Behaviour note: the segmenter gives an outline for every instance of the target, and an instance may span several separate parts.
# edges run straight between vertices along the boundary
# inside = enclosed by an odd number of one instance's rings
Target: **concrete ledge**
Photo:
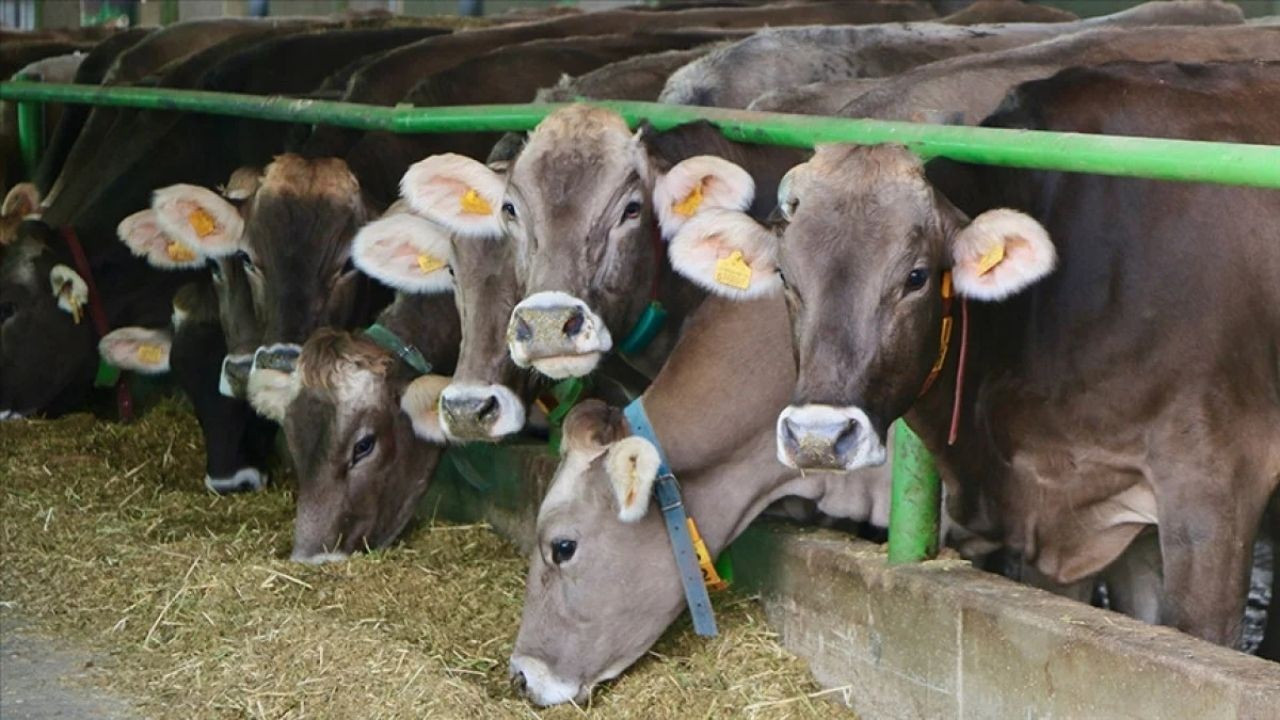
[[[943,559],[917,565],[888,567],[882,547],[837,533],[759,521],[732,545],[738,587],[759,593],[770,621],[788,649],[805,659],[823,687],[845,689],[837,698],[867,718],[1197,718],[1275,719],[1280,716],[1280,665],[1037,590],[975,569],[964,561]],[[537,509],[557,462],[541,445],[452,447],[443,459],[425,508],[428,513],[465,521],[485,520],[526,551],[532,546]]]

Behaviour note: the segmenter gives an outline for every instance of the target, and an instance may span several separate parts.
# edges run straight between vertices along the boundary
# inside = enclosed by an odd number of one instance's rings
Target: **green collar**
[[[394,354],[407,364],[422,374],[429,374],[432,369],[431,365],[416,347],[403,341],[398,335],[379,323],[375,323],[364,330],[365,335],[376,344]]]

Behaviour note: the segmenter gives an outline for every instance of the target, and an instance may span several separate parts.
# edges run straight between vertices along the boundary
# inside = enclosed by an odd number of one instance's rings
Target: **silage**
[[[187,408],[166,401],[129,427],[78,415],[58,420],[0,423],[0,603],[45,632],[86,643],[103,658],[92,677],[129,698],[150,718],[212,718],[575,717],[576,708],[536,709],[514,696],[506,680],[506,664],[520,619],[525,563],[513,547],[484,527],[425,523],[411,531],[403,544],[338,565],[311,569],[287,561],[292,529],[292,496],[287,479],[253,496],[217,497],[204,491],[200,434]],[[600,718],[837,716],[843,712],[821,695],[801,662],[782,650],[754,600],[730,593],[716,597],[722,636],[710,641],[695,637],[682,619],[635,668],[594,694],[590,714]]]

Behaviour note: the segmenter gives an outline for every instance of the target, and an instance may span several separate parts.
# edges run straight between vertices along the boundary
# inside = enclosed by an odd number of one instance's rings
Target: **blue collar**
[[[684,508],[678,482],[671,470],[664,452],[644,409],[642,396],[628,404],[623,410],[633,434],[650,442],[657,450],[660,461],[655,487],[655,493],[672,546],[695,631],[700,636],[717,636],[717,629],[713,610],[708,594],[694,540],[690,531],[690,523]]]

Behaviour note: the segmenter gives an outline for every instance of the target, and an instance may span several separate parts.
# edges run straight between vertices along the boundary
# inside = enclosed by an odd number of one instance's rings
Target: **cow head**
[[[0,207],[0,249],[16,240],[18,227],[23,220],[39,217],[40,210],[40,194],[33,184],[24,182],[16,184],[6,195]]]
[[[258,177],[246,178],[243,172],[233,177],[225,198],[201,186],[177,185],[156,191],[152,206],[160,229],[199,256],[234,262],[242,269],[268,361],[272,354],[298,352],[298,344],[319,326],[351,324],[361,287],[358,273],[349,261],[351,239],[369,214],[358,183],[342,160],[335,158],[305,158],[287,153],[276,158]],[[249,399],[264,415],[279,420],[281,407],[259,399],[253,389],[274,387],[274,379],[266,378],[249,386]],[[272,371],[268,363],[253,362],[248,369],[251,379],[259,370]]]
[[[417,376],[393,354],[359,335],[323,328],[309,339],[298,356],[296,378],[284,418],[284,429],[299,480],[293,561],[319,563],[342,559],[354,552],[386,546],[403,531],[425,491],[440,451],[436,406],[439,394],[449,378],[436,375]]]
[[[614,335],[624,333],[650,300],[649,289],[661,268],[655,219],[717,205],[742,209],[748,205],[754,191],[748,174],[736,167],[716,174],[719,184],[706,184],[700,165],[713,164],[715,158],[690,158],[664,177],[643,133],[632,133],[621,115],[605,109],[571,105],[548,116],[532,133],[503,176],[477,162],[457,156],[433,156],[409,169],[401,190],[417,211],[464,235],[505,235],[513,243],[517,276],[524,296],[511,313],[507,339],[510,353],[517,366],[532,367],[553,379],[589,374],[612,347]],[[732,175],[735,183],[722,182]]]
[[[995,302],[1018,292],[1052,271],[1056,251],[1042,227],[1028,216],[1006,209],[987,211],[971,221],[927,182],[921,162],[902,146],[835,146],[821,147],[811,160],[790,171],[779,187],[778,207],[787,224],[781,238],[737,213],[710,213],[687,224],[672,242],[671,257],[678,270],[712,290],[728,294],[784,290],[787,299],[798,363],[795,402],[778,417],[778,457],[784,464],[797,468],[847,470],[884,462],[887,426],[913,405],[938,358],[943,317],[942,286],[947,270],[958,296]],[[748,279],[744,289],[725,287],[726,271]]]
[[[510,389],[518,373],[506,355],[505,342],[506,324],[518,295],[511,244],[499,233],[475,228],[449,230],[416,214],[389,211],[387,216],[364,227],[357,238],[353,257],[358,267],[380,281],[405,293],[452,289],[462,328],[462,343],[453,380],[440,397],[442,431],[453,441],[494,441],[518,431],[524,426],[525,408],[519,396]],[[418,170],[443,163],[456,163],[468,168],[470,161],[452,155],[425,160],[414,168]],[[453,226],[480,219],[473,213],[460,213]],[[409,205],[421,206],[427,198],[412,196]],[[492,170],[479,167],[481,180]],[[470,202],[476,206],[486,201],[474,198]]]
[[[54,249],[62,246],[53,230],[40,221],[28,220],[20,225],[17,239],[1,250],[0,265],[0,419],[40,412],[55,414],[71,407],[87,393],[96,367],[96,354],[91,351],[94,335],[89,313],[87,284],[72,267],[70,257],[63,257]]]

